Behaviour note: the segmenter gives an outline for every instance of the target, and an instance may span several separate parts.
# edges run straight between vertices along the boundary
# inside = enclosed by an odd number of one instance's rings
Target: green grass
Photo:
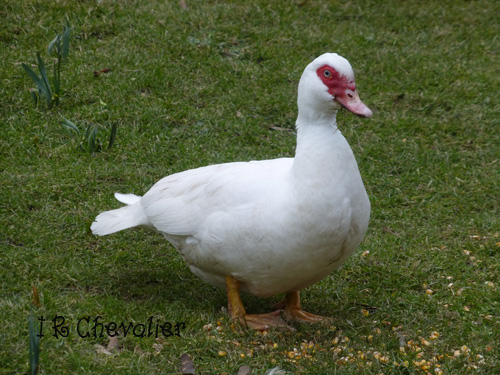
[[[49,322],[45,322],[40,355],[40,374],[165,374],[178,372],[182,352],[190,354],[198,374],[236,373],[241,365],[251,365],[254,375],[278,365],[296,374],[436,374],[437,364],[444,374],[491,374],[500,372],[498,344],[500,337],[500,203],[500,91],[500,3],[493,1],[361,1],[357,2],[283,1],[187,1],[188,11],[176,1],[78,1],[6,0],[1,8],[0,51],[0,247],[0,374],[25,374],[28,370],[28,317],[32,309],[35,317],[65,316],[70,332],[67,338],[50,337]],[[359,95],[374,112],[374,118],[365,121],[345,112],[339,115],[340,126],[355,152],[373,207],[369,232],[357,253],[338,272],[303,292],[303,304],[309,311],[335,318],[331,327],[298,326],[295,333],[234,332],[222,308],[226,303],[225,291],[211,287],[192,275],[175,250],[158,235],[138,230],[95,239],[88,229],[97,212],[119,206],[111,194],[116,191],[143,194],[157,179],[175,172],[212,163],[293,156],[296,135],[270,127],[293,129],[296,113],[296,87],[304,66],[325,51],[337,52],[349,59],[356,70]],[[74,27],[70,54],[62,69],[61,101],[57,109],[34,108],[28,89],[34,86],[20,64],[34,64],[37,50],[47,59],[46,46],[67,21]],[[79,318],[100,315],[105,322],[145,322],[150,317],[187,324],[180,338],[119,338],[119,350],[110,356],[97,350],[108,345],[108,339],[79,338],[74,329]],[[64,117],[84,127],[97,123],[107,135],[113,124],[119,126],[114,148],[90,155],[78,149],[81,140],[70,137],[59,124]],[[249,312],[266,312],[279,297],[266,300],[244,295],[244,301]],[[41,307],[32,305],[32,284],[38,287]],[[109,67],[109,73],[94,77],[92,72]]]

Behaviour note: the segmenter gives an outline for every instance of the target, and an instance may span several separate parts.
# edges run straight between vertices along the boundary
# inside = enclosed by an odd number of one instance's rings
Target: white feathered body
[[[285,292],[300,290],[322,279],[344,262],[360,243],[368,226],[370,206],[353,154],[346,140],[334,124],[306,130],[298,129],[298,145],[295,158],[284,158],[271,160],[233,163],[208,166],[171,175],[157,182],[142,198],[131,195],[117,195],[118,199],[129,205],[119,209],[102,213],[91,227],[94,233],[103,235],[134,226],[146,226],[159,232],[178,249],[194,274],[211,284],[225,287],[225,275],[230,275],[241,281],[241,289],[261,297],[265,297]]]

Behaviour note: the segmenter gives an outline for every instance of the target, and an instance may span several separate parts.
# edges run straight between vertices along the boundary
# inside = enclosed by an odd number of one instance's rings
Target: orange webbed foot
[[[303,323],[327,323],[333,320],[330,318],[321,316],[310,313],[303,310],[300,305],[300,292],[296,291],[287,293],[284,300],[275,306],[284,310],[283,315],[286,321],[290,322],[293,321],[297,321]]]
[[[243,306],[239,293],[239,281],[230,276],[226,276],[226,282],[228,298],[228,312],[232,319],[238,321],[243,325],[256,330],[264,331],[273,328],[293,330],[281,317],[280,310],[265,314],[247,314]]]

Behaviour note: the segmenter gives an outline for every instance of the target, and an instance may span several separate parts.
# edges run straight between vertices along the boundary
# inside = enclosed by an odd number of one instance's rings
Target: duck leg
[[[232,276],[226,276],[226,283],[228,299],[228,311],[231,318],[238,321],[242,324],[256,330],[264,331],[270,328],[282,328],[291,329],[280,316],[280,312],[279,310],[266,314],[247,314],[242,303],[239,290],[240,288],[240,282]]]
[[[325,322],[331,319],[329,318],[313,314],[305,311],[301,309],[300,302],[300,293],[301,292],[297,291],[286,293],[284,301],[280,305],[284,305],[284,317],[286,321],[297,321],[305,323],[316,323]]]

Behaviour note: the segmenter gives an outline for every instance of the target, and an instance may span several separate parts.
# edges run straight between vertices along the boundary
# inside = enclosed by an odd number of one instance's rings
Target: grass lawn
[[[296,374],[500,374],[500,68],[500,2],[492,0],[452,1],[220,1],[3,0],[1,8],[0,54],[0,375],[28,373],[28,315],[46,319],[40,345],[40,374],[177,374],[182,353],[190,354],[197,374],[236,374],[241,366],[249,365],[255,375],[277,366]],[[178,253],[159,235],[141,230],[127,231],[98,239],[90,234],[89,225],[100,211],[121,206],[113,198],[114,191],[142,194],[164,175],[213,163],[293,156],[295,144],[296,88],[303,69],[313,58],[325,52],[337,52],[350,60],[355,70],[358,90],[363,101],[374,111],[373,119],[360,119],[345,111],[338,115],[339,126],[354,150],[373,208],[368,234],[357,252],[337,272],[303,292],[303,305],[308,311],[335,318],[330,326],[297,326],[295,332],[270,331],[266,334],[232,329],[225,310],[226,292],[206,284],[191,274]],[[68,20],[73,28],[69,58],[63,63],[60,105],[48,110],[42,101],[36,108],[28,91],[35,86],[21,66],[24,61],[35,69],[38,50],[52,76],[52,60],[46,47]],[[171,337],[119,335],[117,348],[108,348],[110,337],[80,337],[76,329],[91,333],[92,320],[101,316],[99,321],[129,324],[173,323]],[[59,125],[64,116],[82,129],[97,124],[103,150],[90,155],[79,147],[85,135],[73,136]],[[280,298],[263,299],[243,295],[248,312],[266,312]],[[66,337],[53,335],[52,320],[57,315],[65,319],[60,328],[70,329]],[[105,148],[112,125],[118,126],[113,148]],[[34,304],[32,286],[37,287],[40,304]]]

